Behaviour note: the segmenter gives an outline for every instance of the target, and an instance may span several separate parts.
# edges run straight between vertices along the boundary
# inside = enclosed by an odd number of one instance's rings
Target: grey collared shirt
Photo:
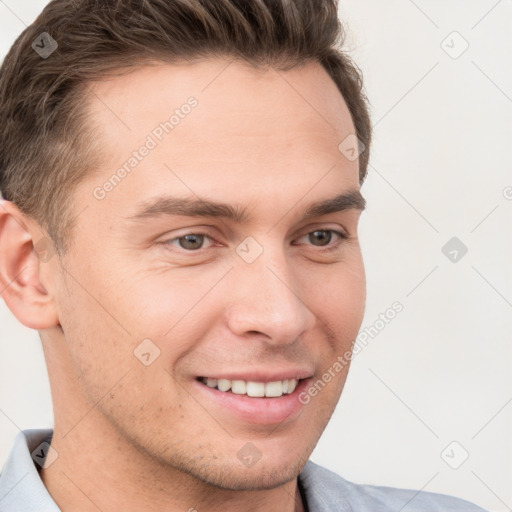
[[[486,512],[485,510],[464,500],[449,496],[427,492],[387,487],[355,484],[344,479],[338,475],[308,460],[299,477],[309,512],[468,512]],[[40,443],[51,443],[52,429],[30,429],[19,432],[0,476],[0,512],[59,512],[60,510],[43,484],[38,471],[37,457],[48,453],[48,444]]]

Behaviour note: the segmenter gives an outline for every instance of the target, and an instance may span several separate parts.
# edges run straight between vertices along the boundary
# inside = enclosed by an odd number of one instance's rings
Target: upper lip
[[[268,368],[264,369],[253,369],[255,368],[244,371],[240,370],[227,372],[210,372],[200,375],[200,377],[212,378],[216,379],[237,380],[263,382],[272,382],[290,379],[295,379],[299,380],[311,377],[313,373],[309,368],[294,368],[270,370]]]

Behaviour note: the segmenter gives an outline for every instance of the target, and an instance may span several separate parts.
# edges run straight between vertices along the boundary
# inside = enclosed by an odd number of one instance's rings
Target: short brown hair
[[[365,149],[359,158],[359,180],[361,185],[366,176],[371,136],[371,124],[360,71],[342,50],[344,31],[337,14],[337,0],[53,0],[18,38],[8,53],[0,69],[0,184],[3,197],[17,205],[19,209],[46,229],[60,255],[67,251],[73,227],[70,211],[73,188],[101,163],[101,145],[88,125],[83,105],[87,84],[122,68],[133,68],[152,61],[175,62],[225,56],[255,65],[273,65],[288,69],[312,60],[320,62],[336,84],[349,108],[358,138]],[[59,45],[51,55],[42,56],[35,48],[44,31]]]

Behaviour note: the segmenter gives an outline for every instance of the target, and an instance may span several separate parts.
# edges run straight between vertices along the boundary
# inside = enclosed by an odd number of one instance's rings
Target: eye
[[[197,232],[199,233],[192,233],[177,237],[164,242],[164,244],[176,246],[177,241],[177,247],[185,250],[191,252],[197,251],[203,249],[203,245],[206,238],[212,240],[212,238],[206,233]]]
[[[319,229],[308,233],[299,238],[298,241],[304,238],[308,238],[314,246],[319,247],[328,247],[328,250],[337,248],[340,244],[342,240],[348,239],[349,237],[343,233],[335,230],[329,229]],[[338,238],[338,242],[333,244],[329,243],[333,240],[333,234]]]

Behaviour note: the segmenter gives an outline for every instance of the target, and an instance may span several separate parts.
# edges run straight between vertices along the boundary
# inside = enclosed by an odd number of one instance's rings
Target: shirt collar
[[[53,429],[27,429],[19,432],[15,438],[13,446],[5,463],[0,478],[0,512],[10,512],[14,510],[22,510],[26,512],[61,512],[41,480],[35,461],[32,457],[32,453],[41,453],[41,444],[50,442]]]

